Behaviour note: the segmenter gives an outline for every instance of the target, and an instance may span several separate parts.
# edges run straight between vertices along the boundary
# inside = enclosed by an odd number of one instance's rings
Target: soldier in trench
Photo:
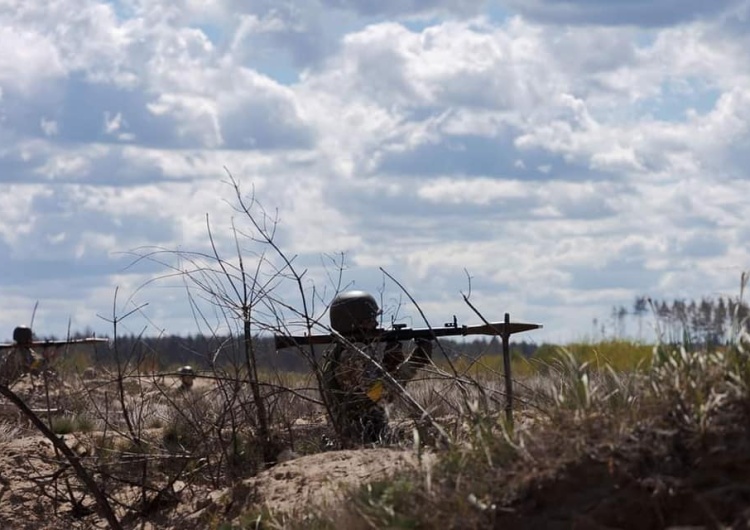
[[[31,329],[25,326],[19,326],[14,329],[13,336],[14,345],[6,352],[0,360],[0,383],[7,386],[11,385],[18,380],[24,375],[28,373],[36,375],[45,367],[46,363],[45,357],[34,350],[32,346],[33,336]]]
[[[326,353],[323,371],[323,393],[334,425],[345,443],[376,443],[384,440],[388,433],[388,419],[384,405],[390,393],[389,375],[402,387],[416,375],[417,370],[431,361],[432,343],[428,340],[416,340],[411,351],[401,342],[390,342],[383,345],[376,342],[365,343],[357,342],[350,346],[338,342]],[[378,328],[381,311],[373,296],[363,291],[347,291],[336,296],[329,307],[330,327],[345,337],[355,337],[364,335]]]

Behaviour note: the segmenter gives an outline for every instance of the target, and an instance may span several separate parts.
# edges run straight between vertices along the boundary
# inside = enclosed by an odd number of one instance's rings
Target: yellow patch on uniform
[[[384,386],[382,381],[376,381],[370,388],[366,393],[369,399],[374,402],[378,402],[382,398],[383,394]]]

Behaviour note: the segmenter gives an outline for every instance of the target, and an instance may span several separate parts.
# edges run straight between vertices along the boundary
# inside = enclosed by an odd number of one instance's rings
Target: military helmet
[[[368,323],[375,321],[380,312],[378,305],[374,297],[368,293],[363,291],[355,290],[341,293],[336,296],[331,303],[329,310],[329,315],[331,327],[340,333],[350,333],[358,330]]]
[[[33,339],[32,335],[32,331],[29,327],[25,326],[19,326],[14,329],[13,336],[13,340],[18,344],[27,345],[31,343]]]
[[[193,368],[191,366],[187,365],[180,368],[179,368],[178,372],[180,376],[195,376],[195,372]]]
[[[192,388],[194,381],[196,375],[194,370],[191,366],[187,365],[182,367],[178,369],[179,376],[182,383],[182,388]]]

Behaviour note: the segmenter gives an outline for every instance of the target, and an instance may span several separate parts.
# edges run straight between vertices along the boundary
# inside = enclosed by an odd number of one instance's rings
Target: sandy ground
[[[212,501],[209,506],[194,514],[193,518],[206,517],[207,513],[219,513],[228,520],[236,520],[240,514],[259,513],[265,508],[273,512],[276,520],[283,519],[284,515],[303,517],[316,510],[335,510],[342,497],[342,493],[351,487],[391,476],[396,470],[431,465],[433,459],[428,456],[419,461],[413,452],[386,448],[370,448],[366,449],[334,451],[305,456],[279,464],[244,482],[242,486],[212,494]]]
[[[396,470],[420,465],[413,452],[384,448],[332,451],[299,457],[279,464],[231,489],[218,490],[194,489],[181,492],[183,503],[161,522],[146,526],[146,528],[205,528],[209,521],[237,519],[241,514],[260,513],[265,508],[277,514],[303,515],[312,508],[334,509],[344,489],[351,486],[389,476]],[[107,528],[106,524],[94,514],[78,519],[71,514],[70,505],[57,503],[42,495],[37,480],[51,475],[57,468],[58,459],[50,442],[43,437],[28,432],[0,445],[0,529],[40,529]],[[74,436],[66,436],[68,444],[76,448]],[[430,458],[423,460],[422,465],[429,465]],[[64,483],[58,485],[63,494]]]
[[[125,523],[125,528],[170,529],[207,528],[218,521],[237,521],[242,514],[272,511],[277,514],[303,515],[313,509],[334,509],[345,489],[363,482],[385,478],[398,469],[429,465],[433,459],[423,456],[420,462],[413,451],[390,448],[368,448],[356,450],[328,451],[301,457],[290,452],[282,453],[282,462],[230,489],[212,490],[206,486],[198,487],[178,481],[174,486],[178,503],[162,511],[154,521],[143,526]],[[69,498],[64,480],[51,480],[65,465],[65,459],[56,453],[52,443],[30,426],[12,404],[0,402],[0,429],[4,435],[0,444],[0,529],[64,529],[68,530],[81,529],[108,528],[106,521],[96,514],[90,497],[86,500],[81,514],[72,513],[70,502],[56,502],[52,497]],[[27,397],[27,402],[35,409],[43,408],[44,400],[28,381],[21,381],[13,390]],[[65,442],[85,459],[87,455],[86,440],[89,435],[63,435]]]

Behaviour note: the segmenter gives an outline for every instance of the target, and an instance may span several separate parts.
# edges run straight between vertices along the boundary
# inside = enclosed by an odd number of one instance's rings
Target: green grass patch
[[[602,369],[605,365],[616,371],[626,372],[645,368],[650,365],[654,349],[654,345],[622,340],[612,340],[596,343],[572,343],[564,347],[579,363],[587,363],[595,369]],[[542,366],[556,358],[561,348],[553,345],[542,345],[530,360],[531,364],[538,364]]]
[[[549,373],[549,364],[559,358],[560,351],[564,350],[571,354],[580,364],[587,363],[593,370],[602,370],[605,366],[617,372],[629,372],[646,368],[650,365],[654,349],[653,345],[623,340],[613,340],[596,343],[575,343],[564,346],[549,344],[542,344],[532,356],[525,357],[518,353],[511,351],[511,372],[514,377],[522,377]],[[501,352],[490,352],[474,359],[462,357],[454,361],[453,365],[458,372],[474,377],[480,377],[484,375],[504,373],[504,360]],[[442,367],[448,370],[448,365]]]

